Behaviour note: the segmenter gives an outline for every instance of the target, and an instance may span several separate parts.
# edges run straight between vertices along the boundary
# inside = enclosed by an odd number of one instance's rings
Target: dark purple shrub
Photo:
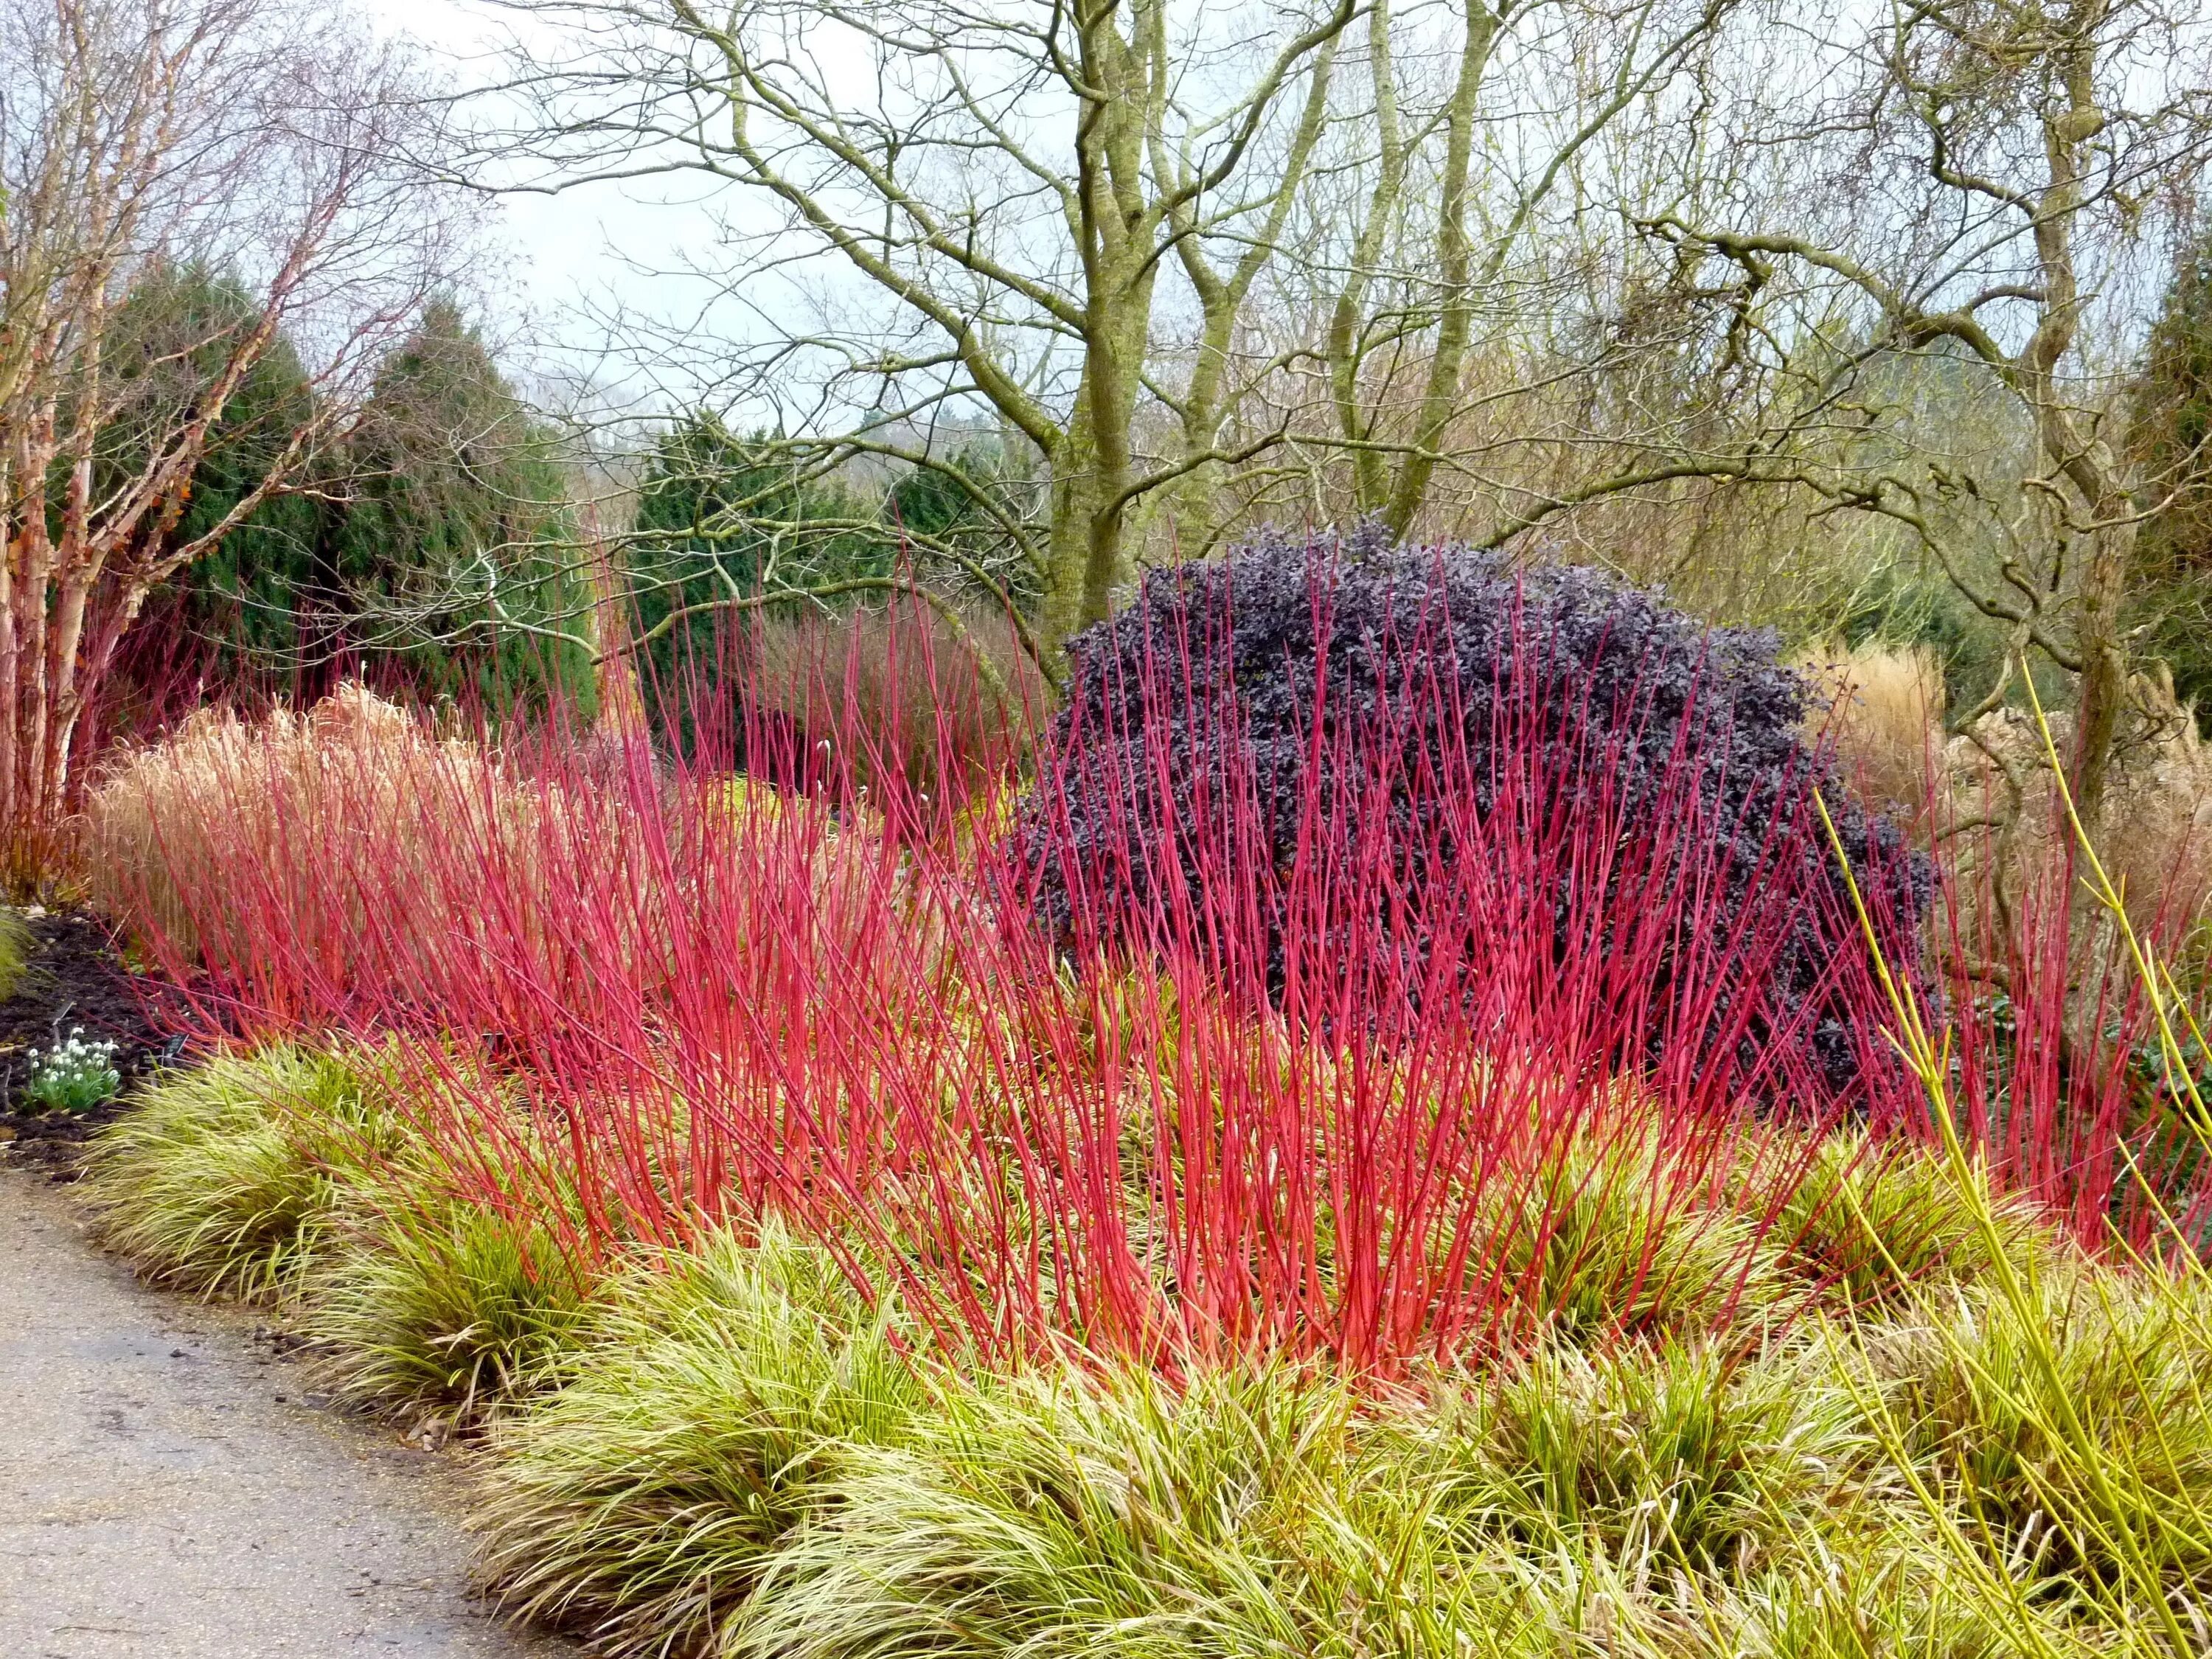
[[[1894,961],[1911,962],[1929,877],[1889,824],[1850,806],[1823,757],[1800,738],[1809,693],[1765,632],[1710,629],[1644,591],[1587,568],[1513,565],[1466,548],[1401,548],[1365,528],[1303,544],[1269,535],[1220,561],[1152,574],[1126,611],[1071,643],[1072,686],[1018,830],[1034,909],[1069,949],[1128,946],[1200,954],[1297,1017],[1334,1018],[1469,991],[1500,956],[1500,893],[1526,896],[1520,932],[1547,932],[1540,970],[1603,1004],[1611,1058],[1709,1065],[1725,1048],[1731,1074],[1775,1087],[1849,1088],[1883,1053],[1858,925],[1813,795],[1824,798]],[[1620,959],[1610,980],[1567,972],[1611,956]]]

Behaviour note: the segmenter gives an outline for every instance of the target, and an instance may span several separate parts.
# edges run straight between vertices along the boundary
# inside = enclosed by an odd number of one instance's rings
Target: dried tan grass
[[[1938,925],[1976,957],[2003,954],[2016,923],[2056,902],[2071,886],[2072,834],[2063,816],[2044,735],[2027,710],[2006,707],[1978,718],[1967,731],[1945,737],[1942,666],[1924,648],[1868,645],[1807,651],[1797,662],[1832,706],[1820,720],[1843,772],[1868,805],[1887,812],[1922,846],[1942,848],[1955,913]],[[2121,889],[2132,925],[2176,946],[2212,921],[2212,749],[2199,737],[2193,711],[2179,706],[2163,678],[2143,675],[2134,684],[2134,705],[2096,822],[2087,828]],[[2069,943],[2070,1000],[2087,1020],[2124,977],[2115,930],[2094,904],[2074,905]],[[2049,715],[2052,743],[2062,758],[2072,756],[2072,718],[2063,711]]]
[[[2212,914],[2212,747],[2201,739],[2191,711],[2163,706],[2157,682],[2140,682],[2134,727],[2117,751],[2102,809],[2088,829],[2100,856],[2119,885],[2136,927],[2173,940]],[[2027,712],[2008,708],[1985,716],[1951,741],[1946,756],[1951,822],[1958,824],[1985,820],[2006,824],[2004,855],[2014,882],[2062,866],[2072,839],[2053,785],[2048,748],[2069,757],[2074,737],[2070,714],[2050,714],[2051,746]]]
[[[521,947],[534,960],[511,965],[536,984],[574,988],[582,1006],[592,992],[571,937],[580,894],[642,896],[642,902],[607,901],[594,912],[599,945],[623,954],[625,983],[653,988],[673,973],[669,940],[710,871],[799,860],[813,872],[805,925],[830,942],[865,916],[864,896],[887,851],[866,823],[833,821],[829,806],[742,780],[691,779],[702,798],[679,800],[640,755],[587,745],[546,756],[439,734],[410,712],[349,685],[302,714],[281,711],[252,722],[223,710],[200,711],[165,742],[134,750],[111,765],[90,790],[82,829],[94,902],[132,924],[168,970],[243,974],[274,957],[372,1000],[434,1006],[451,979],[467,986],[471,951]]]
[[[1841,769],[1866,803],[1907,825],[1922,822],[1938,793],[1936,784],[1943,750],[1944,684],[1942,665],[1931,652],[1921,647],[1868,642],[1854,647],[1814,647],[1802,654],[1797,664],[1830,706],[1822,720]]]
[[[484,903],[511,906],[550,965],[564,958],[562,941],[535,922],[545,911],[532,895],[643,852],[625,830],[632,815],[619,791],[566,789],[559,781],[522,776],[496,752],[470,738],[441,734],[409,711],[349,683],[302,714],[280,710],[251,722],[226,709],[201,709],[164,742],[131,750],[110,765],[88,792],[82,827],[89,896],[177,956],[171,968],[253,962],[266,947],[268,929],[284,929],[283,948],[307,954],[337,981],[374,984],[403,995],[425,993]],[[641,919],[632,945],[652,950]]]
[[[422,848],[425,827],[440,824],[458,834],[482,818],[481,803],[460,781],[483,766],[473,744],[432,734],[405,710],[349,683],[301,714],[283,710],[249,722],[227,708],[202,708],[160,744],[132,750],[109,764],[88,793],[82,828],[89,896],[113,914],[145,915],[188,956],[244,945],[245,917],[209,915],[185,896],[197,878],[249,846],[254,866],[288,889],[265,896],[277,906],[299,909],[332,872],[307,865],[310,848],[327,848],[317,821],[341,822],[358,844]]]

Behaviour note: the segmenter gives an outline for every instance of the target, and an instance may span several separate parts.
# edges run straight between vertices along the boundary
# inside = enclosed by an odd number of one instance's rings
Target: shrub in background
[[[1149,575],[1128,610],[1070,644],[1074,689],[1052,732],[1054,757],[1025,808],[1022,831],[1039,908],[1069,942],[1189,937],[1176,918],[1224,909],[1209,889],[1254,885],[1243,949],[1264,959],[1267,990],[1279,1000],[1334,957],[1400,957],[1400,976],[1433,986],[1452,969],[1435,958],[1472,947],[1468,864],[1504,858],[1550,889],[1559,960],[1606,949],[1634,928],[1633,911],[1670,885],[1698,893],[1698,930],[1651,961],[1644,993],[1660,1006],[1689,991],[1702,1013],[1646,1037],[1691,1045],[1708,1061],[1724,1042],[1801,1043],[1832,1085],[1847,1085],[1867,1062],[1869,1034],[1835,984],[1838,957],[1863,950],[1827,840],[1809,805],[1828,768],[1799,735],[1808,702],[1805,679],[1778,662],[1771,635],[1709,629],[1650,593],[1584,568],[1514,566],[1467,549],[1394,547],[1371,526],[1343,539],[1263,539],[1222,561]],[[1852,872],[1906,964],[1929,881],[1888,824],[1838,800],[1834,811]],[[1320,918],[1304,893],[1323,873],[1345,890]]]
[[[1820,644],[1801,653],[1797,662],[1820,702],[1808,726],[1808,736],[1833,743],[1838,770],[1864,803],[1901,824],[1917,824],[1942,792],[1945,689],[1942,661],[1925,646],[1901,646],[1869,640],[1854,647]]]
[[[594,877],[647,884],[650,855],[636,806],[659,811],[651,752],[568,743],[562,732],[500,743],[442,733],[410,712],[349,683],[301,714],[281,710],[251,722],[222,708],[200,710],[166,742],[118,756],[88,797],[84,839],[93,898],[129,921],[160,967],[192,998],[200,969],[204,1024],[220,1033],[235,1023],[215,1002],[251,1006],[257,1034],[359,1025],[364,1009],[440,1038],[455,1020],[477,1034],[514,1024],[517,1008],[471,1009],[469,986],[494,951],[506,966],[568,979],[575,951],[549,924],[554,889],[579,894]],[[667,971],[653,894],[613,921],[628,941],[624,976],[633,981]]]
[[[1049,704],[1048,689],[1006,616],[973,604],[960,606],[951,621],[922,600],[903,597],[884,606],[855,608],[839,616],[765,617],[748,635],[752,664],[737,689],[757,712],[788,721],[811,753],[826,744],[840,790],[863,785],[880,799],[890,779],[902,792],[969,793],[1025,746],[1033,724]]]
[[[2114,761],[2100,822],[2087,827],[2103,861],[2124,886],[2128,910],[2138,930],[2174,940],[2212,910],[2212,748],[2199,735],[2193,714],[2172,703],[2169,687],[2140,676],[2133,687],[2136,704]],[[2013,897],[2055,871],[2069,883],[2075,838],[2057,799],[2049,759],[2050,746],[2064,757],[2072,753],[2072,715],[2064,710],[2048,714],[2051,744],[2027,709],[2006,708],[1991,712],[1950,742],[1945,755],[1950,811],[1956,819],[2017,819],[2009,835],[1972,847]],[[1979,897],[1982,883],[1968,890],[1967,897]]]
[[[709,409],[682,414],[656,437],[638,488],[635,521],[624,543],[622,574],[634,609],[642,676],[657,692],[655,711],[672,737],[688,738],[695,719],[714,724],[713,704],[731,694],[749,617],[722,606],[733,594],[759,596],[770,565],[781,580],[799,587],[888,577],[896,561],[885,538],[865,528],[874,507],[836,474],[822,478],[764,434],[740,435]]]
[[[1839,772],[1866,802],[1912,829],[1918,843],[1988,818],[2017,819],[2007,835],[1968,838],[1951,852],[1946,897],[1967,913],[1992,904],[1991,883],[2002,883],[2007,902],[2017,907],[2026,889],[2069,863],[2074,837],[2057,805],[2045,738],[2029,710],[2015,703],[1988,712],[1956,735],[1946,730],[1942,665],[1926,647],[1869,641],[1851,647],[1820,643],[1800,653],[1802,670],[1828,706],[1811,719],[1808,732],[1832,741]],[[2130,916],[2139,930],[2179,942],[2212,909],[2212,750],[2202,738],[2195,710],[2178,701],[2172,679],[2156,664],[2135,680],[2128,727],[2117,750],[2100,821],[2088,829],[2101,860],[2123,881]],[[2048,716],[2059,756],[2071,756],[2072,714],[2061,709]],[[2085,938],[2077,947],[2076,976],[2097,969],[2095,945]],[[1971,936],[1976,918],[1967,915],[1960,931]]]
[[[422,902],[431,897],[435,848],[421,842],[433,830],[458,841],[475,838],[483,808],[453,764],[467,744],[443,744],[406,711],[350,683],[301,715],[280,711],[257,723],[216,707],[197,711],[167,742],[116,756],[87,799],[84,853],[92,898],[112,914],[132,917],[142,932],[178,957],[176,977],[188,977],[188,964],[250,959],[262,906],[291,906],[304,933],[313,921],[299,907],[318,898],[316,852],[304,832],[307,814],[328,813],[348,823],[358,841],[379,844],[389,857],[413,843],[404,876]],[[239,836],[252,837],[260,888],[250,905],[240,894],[228,914],[191,904],[186,895],[207,871],[240,857]],[[327,942],[309,937],[296,942],[311,952]]]

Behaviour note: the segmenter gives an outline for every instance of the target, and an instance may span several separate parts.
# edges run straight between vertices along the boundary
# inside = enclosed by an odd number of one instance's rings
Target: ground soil
[[[465,1474],[451,1453],[433,1455],[316,1407],[305,1372],[246,1314],[149,1292],[86,1243],[71,1194],[31,1171],[0,1171],[0,1656],[44,1659],[574,1659],[574,1647],[517,1635],[493,1623],[467,1591],[465,1540],[454,1518]]]
[[[88,1041],[113,1041],[125,1086],[169,1050],[157,1017],[164,992],[158,982],[127,972],[106,925],[87,914],[34,909],[25,913],[33,941],[24,980],[14,995],[0,1002],[0,1136],[10,1163],[33,1165],[64,1180],[73,1173],[77,1152],[92,1131],[123,1109],[118,1101],[80,1114],[38,1112],[22,1101],[33,1051],[51,1048],[79,1027]]]

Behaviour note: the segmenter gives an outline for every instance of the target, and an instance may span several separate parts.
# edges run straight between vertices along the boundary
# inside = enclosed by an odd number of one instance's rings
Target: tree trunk
[[[1038,620],[1039,641],[1048,651],[1057,652],[1084,624],[1084,592],[1091,543],[1091,526],[1098,499],[1096,452],[1093,443],[1088,381],[1079,392],[1073,415],[1051,457],[1050,514],[1044,587]]]
[[[2109,778],[2128,690],[2129,663],[2123,635],[2122,610],[2136,533],[2134,524],[2115,513],[2096,531],[2080,595],[2080,672],[2073,793],[2083,825],[2094,833],[2100,825]]]

